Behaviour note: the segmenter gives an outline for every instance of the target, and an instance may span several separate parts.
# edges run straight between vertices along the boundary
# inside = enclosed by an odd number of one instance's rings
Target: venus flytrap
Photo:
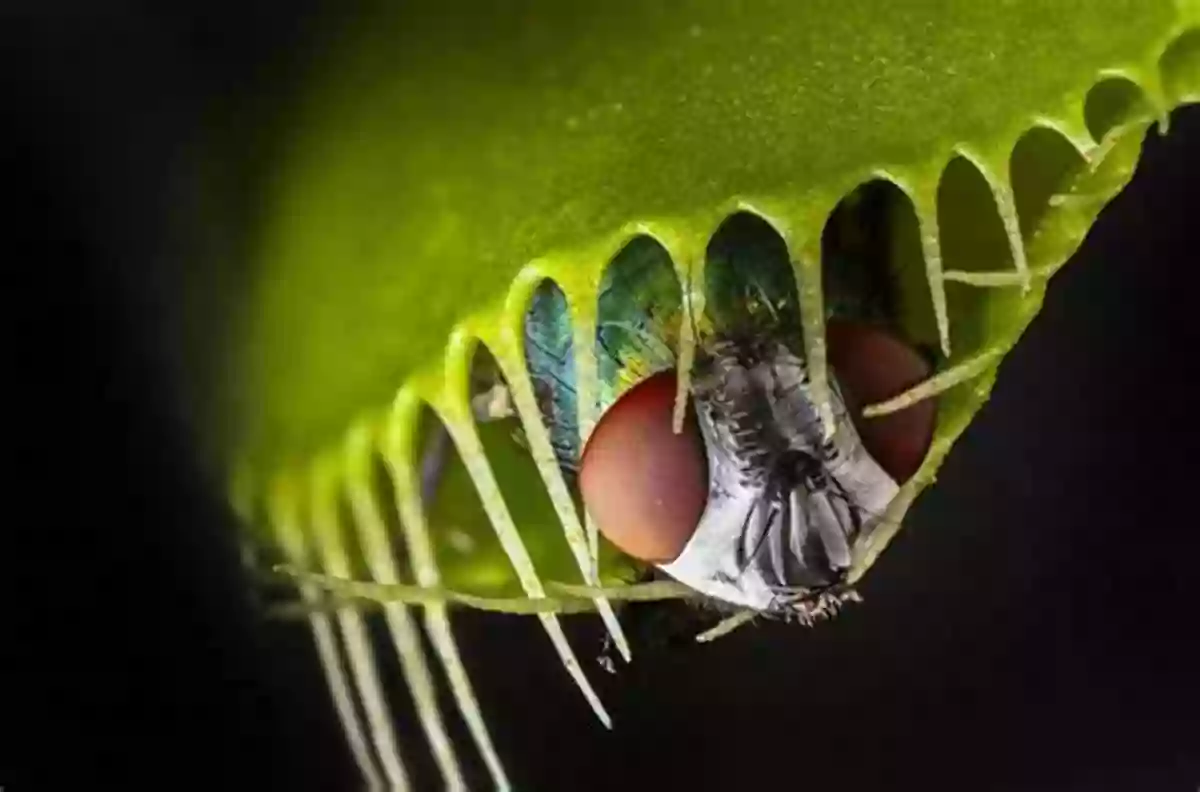
[[[1171,108],[1200,98],[1200,5],[1184,0],[983,4],[953,0],[880,14],[878,3],[860,0],[796,3],[741,12],[700,0],[665,9],[642,3],[560,4],[532,1],[500,10],[463,3],[409,4],[351,23],[315,68],[275,162],[242,308],[232,313],[213,423],[252,540],[283,559],[298,586],[349,741],[368,783],[403,784],[406,770],[390,725],[355,602],[384,602],[392,637],[447,787],[464,786],[454,747],[449,746],[406,606],[416,607],[495,787],[509,786],[451,632],[452,606],[536,614],[580,689],[603,721],[605,711],[559,625],[558,613],[597,611],[623,656],[631,654],[619,618],[621,601],[690,595],[678,583],[638,582],[646,566],[615,550],[580,511],[545,416],[527,338],[529,301],[547,278],[564,297],[563,328],[572,345],[580,445],[604,415],[605,358],[595,350],[607,273],[631,243],[655,245],[678,293],[665,336],[678,372],[680,418],[712,303],[709,245],[729,217],[752,215],[778,240],[794,281],[801,320],[796,339],[823,422],[833,421],[825,325],[831,296],[823,240],[831,214],[862,185],[880,182],[893,192],[886,223],[899,329],[936,354],[929,379],[864,411],[880,417],[937,396],[937,423],[929,453],[874,526],[852,544],[848,583],[871,568],[989,392],[1001,361],[1040,308],[1047,280],[1072,254],[1097,214],[1131,177],[1146,129],[1165,130]],[[517,417],[480,423],[471,411],[472,370],[489,357],[510,391]],[[421,465],[430,421],[444,425],[456,450],[430,498],[421,492]],[[347,557],[350,535],[364,558]]]

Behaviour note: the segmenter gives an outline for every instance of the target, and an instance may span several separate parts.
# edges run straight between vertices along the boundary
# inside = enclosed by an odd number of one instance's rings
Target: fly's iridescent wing
[[[562,292],[552,281],[543,281],[534,293],[525,322],[524,333],[525,355],[539,409],[549,432],[556,459],[563,471],[572,475],[577,474],[581,448],[579,421],[579,402],[574,349],[575,340],[568,305]]]
[[[685,320],[680,283],[675,273],[670,256],[662,246],[650,238],[640,237],[628,243],[607,267],[600,287],[596,344],[599,384],[598,409],[605,410],[637,383],[656,373],[673,370],[678,360],[680,331]]]

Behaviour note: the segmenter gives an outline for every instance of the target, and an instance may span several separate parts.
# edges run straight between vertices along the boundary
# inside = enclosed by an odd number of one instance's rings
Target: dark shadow
[[[1010,157],[1010,179],[1023,240],[1028,246],[1049,207],[1053,196],[1064,191],[1085,164],[1082,154],[1060,133],[1048,127],[1034,126],[1019,139]]]
[[[1138,117],[1150,117],[1153,111],[1141,88],[1135,82],[1123,77],[1110,77],[1099,82],[1089,90],[1085,103],[1085,120],[1089,133],[1097,143],[1102,142],[1111,130]]]

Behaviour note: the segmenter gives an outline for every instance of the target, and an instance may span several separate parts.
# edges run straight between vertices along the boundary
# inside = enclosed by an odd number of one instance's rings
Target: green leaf
[[[524,2],[496,4],[443,0],[383,5],[339,25],[334,43],[316,53],[296,99],[272,127],[262,167],[267,177],[245,255],[218,265],[235,274],[187,299],[213,359],[205,433],[248,523],[271,526],[262,547],[302,570],[317,565],[336,577],[365,574],[381,583],[460,587],[470,596],[541,596],[542,579],[587,580],[587,538],[538,432],[522,367],[519,327],[528,296],[542,277],[554,278],[572,303],[577,337],[590,345],[596,290],[605,266],[632,236],[645,232],[661,240],[684,278],[699,272],[706,241],[724,217],[744,209],[765,217],[788,243],[810,322],[804,331],[816,386],[825,379],[820,280],[820,239],[827,217],[843,197],[873,178],[893,182],[911,201],[894,244],[908,294],[925,296],[907,307],[906,324],[949,352],[946,365],[926,389],[941,396],[936,442],[924,468],[895,501],[887,528],[856,549],[855,575],[868,569],[989,391],[998,363],[1039,308],[1045,282],[1078,245],[1097,212],[1129,179],[1148,123],[1200,95],[1200,5],[1193,0],[952,0],[886,4],[873,0],[805,0],[801,2]],[[467,385],[477,343],[485,344],[512,387],[533,454],[518,453],[490,428],[480,433],[469,413]],[[464,716],[498,786],[507,784],[449,634],[444,602],[425,605],[426,625]],[[420,420],[430,406],[457,444],[463,463],[448,476],[439,506],[419,499]],[[458,774],[429,696],[421,717],[447,779]],[[548,634],[598,714],[604,715],[550,614],[540,614]],[[411,635],[396,639],[414,695],[429,689]],[[364,699],[373,701],[368,648],[355,644],[350,673]],[[330,647],[318,592],[302,585],[319,646]],[[629,567],[610,552],[600,566],[607,583],[629,578]],[[450,528],[462,528],[482,555],[447,551]],[[594,600],[620,647],[624,641],[603,596]],[[348,683],[325,657],[332,692],[343,695]],[[365,739],[352,711],[345,723],[353,746]],[[341,608],[339,625],[351,637],[357,615]],[[590,353],[583,349],[578,365],[586,389]],[[404,545],[405,570],[394,561],[394,544]]]
[[[496,310],[520,268],[535,258],[583,256],[634,222],[679,218],[687,233],[704,235],[723,210],[739,200],[773,208],[801,233],[819,233],[824,214],[852,188],[880,170],[908,179],[914,192],[931,188],[956,147],[972,150],[1004,180],[1008,154],[1022,131],[1047,118],[1083,146],[1090,140],[1081,110],[1087,91],[1105,71],[1122,70],[1162,108],[1156,59],[1181,26],[1180,10],[1165,0],[976,3],[944,1],[881,10],[875,0],[828,0],[753,6],[704,2],[661,4],[528,2],[496,8],[468,2],[415,3],[354,23],[324,62],[281,142],[252,261],[253,274],[224,372],[228,452],[258,467],[312,454],[336,441],[362,410],[387,405],[399,385],[416,370],[439,362],[447,334],[466,314]]]

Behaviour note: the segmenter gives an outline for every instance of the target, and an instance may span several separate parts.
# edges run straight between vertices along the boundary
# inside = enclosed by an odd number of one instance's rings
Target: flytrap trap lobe
[[[681,281],[668,253],[652,237],[633,238],[605,269],[597,305],[595,431],[585,440],[581,435],[576,340],[567,295],[546,279],[535,289],[524,323],[525,360],[553,454],[578,508],[582,503],[580,482],[590,448],[602,443],[625,409],[657,409],[662,415],[671,413],[655,401],[672,397],[683,337],[696,339],[694,361],[689,373],[687,432],[700,437],[706,480],[694,525],[683,527],[684,538],[631,535],[630,520],[604,525],[599,531],[643,578],[666,576],[725,606],[809,621],[834,612],[852,594],[845,584],[853,545],[870,531],[900,484],[915,471],[932,434],[932,404],[921,409],[926,414],[902,427],[904,436],[865,424],[857,411],[880,396],[880,390],[900,392],[928,374],[932,345],[911,337],[898,303],[919,303],[921,297],[904,294],[905,284],[893,275],[892,255],[904,228],[894,220],[905,203],[891,184],[870,184],[848,197],[830,219],[823,241],[824,319],[833,374],[831,434],[821,420],[821,411],[808,376],[798,284],[785,242],[764,219],[745,212],[729,217],[710,238],[702,271],[702,309],[683,297],[698,285]],[[479,372],[473,403],[481,420],[504,420],[507,407],[499,377]],[[910,323],[917,335],[932,325],[931,317]],[[663,491],[655,500],[689,496]],[[682,533],[677,526],[659,526],[662,531]],[[513,438],[521,443],[521,427],[513,427]],[[628,491],[601,497],[629,498]],[[671,387],[656,386],[656,380],[670,380]],[[654,525],[636,526],[653,534]]]

